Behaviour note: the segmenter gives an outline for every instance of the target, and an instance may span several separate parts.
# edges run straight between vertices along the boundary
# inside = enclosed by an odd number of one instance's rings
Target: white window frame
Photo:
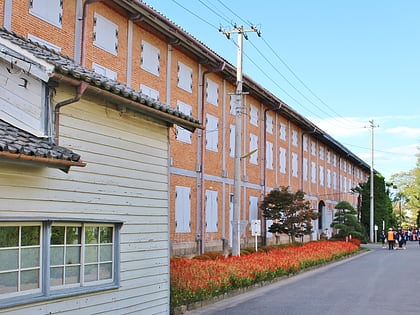
[[[331,170],[329,169],[327,169],[327,188],[331,188]]]
[[[319,182],[320,186],[324,186],[324,167],[320,165],[319,168]]]
[[[319,156],[320,160],[324,160],[325,156],[325,153],[324,148],[325,147],[321,146],[319,148]]]
[[[279,162],[280,162],[279,167],[280,173],[285,174],[286,174],[287,166],[287,154],[286,148],[280,147],[279,152],[279,157],[280,155]]]
[[[303,143],[302,144],[303,146],[303,151],[306,152],[308,151],[308,138],[305,134],[303,137],[303,141],[302,139]]]
[[[219,134],[218,125],[218,118],[209,114],[206,114],[206,128],[205,132],[206,136],[206,149],[210,151],[217,152],[218,152],[218,138]]]
[[[159,101],[160,99],[160,93],[159,91],[152,88],[146,85],[142,84],[141,83],[139,89],[142,94],[147,96],[154,100]]]
[[[317,171],[316,162],[312,161],[311,164],[311,181],[312,183],[316,183],[317,181]]]
[[[206,190],[205,194],[206,196],[206,205],[205,209],[206,213],[206,232],[210,232],[209,233],[218,231],[218,192],[216,191],[210,190]]]
[[[175,189],[175,233],[187,233],[191,232],[191,188],[183,186],[176,186]]]
[[[255,126],[258,126],[258,107],[254,106],[255,105],[250,104],[250,110],[249,115],[250,119],[250,123]]]
[[[298,134],[297,130],[292,130],[292,145],[296,147],[298,146]]]
[[[209,79],[207,79],[206,86],[206,101],[211,104],[215,106],[218,106],[219,94],[219,87],[217,83]]]
[[[177,125],[176,128],[176,138],[177,140],[185,143],[190,144],[192,143],[192,132],[182,127]],[[182,102],[178,100],[177,103],[177,109],[184,114],[190,116],[192,116],[192,106],[188,104]]]
[[[312,156],[316,156],[316,150],[317,152],[316,147],[316,143],[315,141],[311,141],[311,154]]]
[[[238,99],[236,95],[232,94],[228,96],[230,96],[230,114],[235,115],[236,115],[236,113],[237,99]]]
[[[249,222],[252,222],[252,220],[257,220],[258,218],[258,204],[259,200],[258,197],[252,196],[250,196],[249,199]],[[251,232],[252,227],[250,223],[249,229]]]
[[[268,141],[266,143],[266,168],[269,169],[273,170],[273,143]]]
[[[39,248],[39,265],[19,267],[22,270],[39,269],[39,281],[36,288],[0,294],[0,302],[3,307],[10,307],[30,303],[33,299],[33,294],[36,293],[37,297],[37,301],[41,301],[77,295],[84,293],[89,293],[106,290],[113,288],[119,288],[120,284],[120,263],[119,259],[120,243],[120,231],[122,222],[110,221],[108,222],[79,220],[65,221],[61,219],[49,218],[44,221],[33,221],[30,219],[26,221],[17,221],[14,219],[6,220],[0,221],[0,227],[33,226],[37,226],[40,228],[39,245],[32,245],[26,248],[34,249]],[[52,254],[51,253],[56,245],[51,244],[52,231],[53,227],[80,227],[82,232],[80,236],[80,246],[79,259],[79,263],[70,264],[64,260],[62,265],[56,264],[51,264],[50,258]],[[52,267],[75,267],[79,268],[79,277],[76,283],[70,284],[62,283],[58,286],[51,283],[51,277]],[[112,239],[111,243],[104,243],[100,241],[100,232],[98,235],[98,242],[89,242],[85,237],[85,229],[90,227],[99,228],[112,228]],[[101,274],[99,268],[93,268],[98,279],[90,281],[84,275],[91,266],[97,266],[99,267],[111,264],[109,277],[105,279],[100,279]],[[13,268],[1,268],[0,272],[0,276],[11,272],[20,271]],[[111,247],[106,257],[99,255],[101,247],[110,247]],[[6,257],[1,258],[1,251],[6,251],[17,247],[0,247],[0,261]],[[98,250],[87,252],[92,246]],[[97,257],[93,259],[92,253],[96,253]],[[21,261],[20,266],[25,263]],[[10,255],[9,252],[3,255]]]
[[[292,176],[294,177],[298,177],[298,154],[293,152],[292,153]]]
[[[333,175],[333,190],[337,190],[337,174],[334,170]]]
[[[177,86],[187,92],[192,93],[193,81],[193,72],[192,68],[188,66],[181,62],[178,62],[178,72],[177,70],[178,76],[178,81]]]
[[[230,157],[235,157],[235,148],[236,150],[235,143],[235,138],[236,126],[234,125],[230,125],[229,146],[229,151]]]
[[[160,52],[159,48],[156,47],[146,41],[142,40],[141,42],[141,46],[140,67],[144,70],[154,75],[159,76],[160,74]]]
[[[57,27],[62,29],[62,24],[63,0],[31,0],[30,2],[29,13]]]
[[[327,150],[327,163],[330,164],[331,164],[331,151],[329,150]]]
[[[286,124],[282,123],[280,123],[280,128],[279,133],[280,139],[286,141]]]
[[[249,151],[250,152],[257,150],[257,151],[250,155],[249,158],[249,163],[251,164],[258,165],[258,136],[253,134],[250,134]]]
[[[303,158],[303,180],[306,181],[308,180],[308,160],[307,158]]]
[[[273,134],[273,117],[271,115],[267,114],[266,117],[266,132],[270,134]]]
[[[103,75],[112,80],[117,80],[117,72],[111,70],[103,66],[96,63],[92,63],[92,69],[97,73]]]
[[[102,49],[113,55],[118,56],[118,25],[107,19],[99,14],[95,12],[94,15],[94,30],[93,45]]]

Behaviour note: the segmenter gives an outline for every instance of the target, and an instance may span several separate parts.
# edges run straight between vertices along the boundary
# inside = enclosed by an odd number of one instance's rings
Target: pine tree
[[[364,229],[362,224],[358,221],[357,216],[357,212],[351,205],[348,201],[340,201],[335,207],[337,210],[332,221],[331,226],[338,231],[332,238],[343,239],[350,236],[356,238],[360,240],[364,243],[368,240]]]
[[[291,237],[291,241],[294,242],[297,237],[301,237],[312,233],[312,220],[318,219],[318,214],[310,206],[310,202],[304,200],[305,193],[299,190],[295,193],[289,192],[289,187],[281,187],[281,190],[276,189],[272,190],[264,199],[260,207],[265,218],[268,219],[274,220],[274,222],[269,228],[269,232],[274,233],[283,233],[287,234]]]

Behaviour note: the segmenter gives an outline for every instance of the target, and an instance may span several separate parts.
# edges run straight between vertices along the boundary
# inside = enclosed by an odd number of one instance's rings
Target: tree
[[[411,223],[416,223],[418,227],[420,224],[419,220],[420,216],[420,152],[416,154],[417,158],[417,162],[415,168],[407,172],[398,173],[391,176],[390,180],[397,190],[397,191],[394,195],[394,204],[398,209],[399,215],[406,213],[411,217],[412,221]]]
[[[289,187],[281,187],[281,190],[276,189],[272,190],[264,199],[260,207],[265,218],[268,219],[274,220],[274,222],[269,228],[270,233],[283,233],[288,234],[293,242],[299,237],[313,233],[312,232],[312,220],[318,219],[318,214],[310,206],[310,202],[304,200],[305,193],[299,190],[295,193],[289,192]]]
[[[379,174],[375,174],[374,181],[374,225],[377,225],[382,231],[382,225],[385,224],[385,228],[397,228],[397,221],[394,213],[393,212],[392,202],[388,193],[388,189],[386,187],[385,181],[383,176]],[[352,191],[359,193],[362,199],[361,206],[361,222],[366,231],[370,231],[370,182],[371,178],[370,177],[366,183],[359,183],[357,187],[353,188]]]
[[[332,222],[330,226],[338,230],[338,232],[332,238],[343,239],[349,236],[357,238],[362,242],[365,243],[367,242],[367,236],[364,229],[362,224],[358,221],[357,216],[357,211],[353,207],[348,201],[341,201],[334,207],[337,209]]]

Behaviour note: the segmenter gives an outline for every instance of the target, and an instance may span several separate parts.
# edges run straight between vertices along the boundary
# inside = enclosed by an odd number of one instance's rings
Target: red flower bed
[[[182,305],[206,299],[221,294],[230,290],[251,285],[258,282],[270,280],[283,275],[294,273],[305,268],[333,260],[340,257],[345,256],[357,251],[360,247],[352,242],[332,241],[308,242],[300,246],[292,246],[284,248],[275,248],[267,252],[258,252],[238,257],[219,258],[203,260],[199,259],[175,258],[171,259],[171,307]]]

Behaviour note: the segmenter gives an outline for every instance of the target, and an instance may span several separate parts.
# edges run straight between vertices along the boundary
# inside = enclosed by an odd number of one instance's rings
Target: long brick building
[[[205,39],[196,39],[143,2],[134,0],[63,0],[42,0],[20,1],[5,0],[0,2],[0,23],[6,30],[19,34],[33,42],[67,55],[79,64],[142,93],[156,102],[166,104],[186,115],[198,118],[207,129],[193,133],[179,126],[171,127],[169,135],[169,194],[171,255],[190,255],[210,250],[229,249],[232,244],[232,207],[234,186],[235,104],[232,96],[236,89],[236,68],[205,45]],[[339,200],[347,200],[356,207],[358,196],[350,193],[350,189],[368,178],[369,165],[277,97],[248,77],[244,77],[243,90],[242,126],[243,152],[256,152],[241,161],[241,182],[240,219],[248,222],[254,219],[263,219],[258,206],[266,192],[281,186],[289,186],[292,191],[303,190],[314,208],[320,213],[312,238],[317,239],[322,232],[329,232],[335,205]],[[241,239],[243,247],[253,243],[249,223]],[[274,243],[276,238],[266,231],[267,223],[259,242]],[[120,114],[124,115],[125,108],[121,105]],[[153,203],[150,208],[153,215]]]

